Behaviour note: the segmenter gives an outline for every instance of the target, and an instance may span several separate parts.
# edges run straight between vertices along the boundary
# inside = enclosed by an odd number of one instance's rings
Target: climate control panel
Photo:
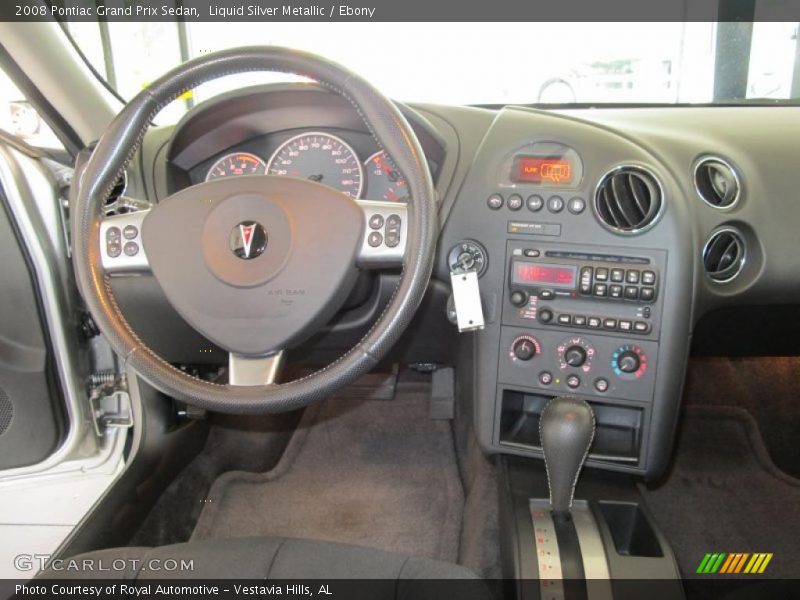
[[[503,349],[498,372],[498,384],[515,388],[534,388],[546,394],[568,394],[647,402],[652,401],[655,384],[655,374],[648,366],[657,360],[658,345],[654,342],[646,341],[627,342],[608,335],[569,335],[549,330],[529,330],[503,326],[501,340]]]

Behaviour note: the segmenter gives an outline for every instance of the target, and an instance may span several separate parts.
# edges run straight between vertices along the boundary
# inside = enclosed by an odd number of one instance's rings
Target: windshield
[[[65,24],[68,31],[93,66],[125,98],[129,98],[169,68],[186,59],[225,48],[254,44],[272,44],[307,50],[334,60],[357,72],[395,100],[455,104],[582,104],[796,102],[800,96],[798,23],[278,23],[174,23],[87,22]],[[284,75],[250,74],[209,83],[169,109],[175,117],[197,102],[235,87],[291,79]]]

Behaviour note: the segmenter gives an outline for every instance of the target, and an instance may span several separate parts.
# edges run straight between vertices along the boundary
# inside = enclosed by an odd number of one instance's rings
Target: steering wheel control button
[[[528,197],[526,201],[526,205],[528,209],[532,212],[537,212],[541,210],[544,205],[544,201],[542,196],[534,194]]]
[[[566,377],[566,384],[569,388],[574,389],[578,388],[581,384],[581,380],[579,376],[573,374]]]
[[[400,242],[400,236],[399,232],[391,231],[387,231],[385,239],[385,243],[387,247],[392,248],[397,247]]]
[[[498,194],[493,194],[488,197],[487,202],[488,207],[493,210],[498,210],[503,207],[504,203],[504,199],[502,195]]]
[[[396,214],[391,214],[386,220],[386,231],[395,231],[399,232],[401,227],[402,221],[400,216]]]
[[[121,232],[119,228],[115,226],[107,228],[106,235],[106,241],[109,243],[115,242],[119,242],[121,238]]]
[[[122,249],[121,245],[118,240],[113,242],[108,242],[106,246],[106,251],[109,257],[113,258],[117,258],[121,255]]]
[[[585,200],[579,197],[575,197],[569,200],[567,208],[570,213],[576,215],[581,214],[585,210],[586,206]]]
[[[125,255],[131,257],[136,255],[139,251],[139,246],[136,242],[130,241],[125,244],[123,248]]]
[[[369,246],[374,248],[380,246],[383,242],[383,235],[379,232],[374,231],[369,234],[367,241]]]
[[[518,194],[512,194],[507,201],[507,205],[509,209],[513,211],[517,211],[521,209],[523,205],[523,198]]]
[[[547,202],[548,210],[552,213],[560,213],[564,208],[564,200],[559,196],[551,196]]]
[[[553,374],[548,371],[543,371],[539,374],[538,379],[541,385],[548,386],[553,382]]]
[[[609,389],[609,383],[607,379],[601,377],[595,380],[594,385],[597,392],[604,393]]]
[[[384,217],[380,214],[375,214],[370,217],[369,222],[369,227],[374,230],[378,230],[382,228],[384,224]]]
[[[268,243],[268,236],[265,228],[260,223],[253,221],[242,221],[233,228],[230,235],[229,242],[230,249],[234,255],[243,260],[250,260],[256,258],[262,254],[266,248]]]

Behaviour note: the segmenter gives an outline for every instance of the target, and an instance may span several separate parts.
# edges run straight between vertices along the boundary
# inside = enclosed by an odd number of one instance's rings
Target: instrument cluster
[[[365,199],[407,203],[409,194],[406,179],[395,165],[391,157],[383,150],[378,150],[362,160],[352,145],[337,135],[322,131],[307,131],[293,136],[279,144],[267,159],[249,151],[236,151],[225,154],[213,162],[202,177],[206,181],[219,178],[253,175],[274,175],[304,178],[335,188],[353,199]]]

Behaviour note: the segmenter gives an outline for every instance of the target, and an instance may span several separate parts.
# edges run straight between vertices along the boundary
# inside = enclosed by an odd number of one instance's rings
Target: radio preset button
[[[643,285],[651,285],[655,284],[656,280],[656,276],[655,272],[651,271],[643,271],[642,274],[641,281]]]
[[[504,204],[504,199],[502,195],[498,194],[493,194],[488,197],[487,202],[488,207],[493,210],[497,210],[501,208]]]
[[[614,299],[618,299],[622,298],[623,292],[623,286],[616,284],[612,284],[609,288],[609,297]]]
[[[616,269],[611,269],[611,281],[619,283],[624,281],[624,270],[615,268]]]
[[[640,299],[647,302],[652,301],[655,297],[655,288],[651,287],[643,287],[640,291]]]
[[[598,283],[594,285],[594,296],[599,297],[607,297],[607,285]]]
[[[639,289],[635,286],[626,286],[625,291],[625,298],[629,300],[637,300],[639,297]]]
[[[640,277],[640,271],[636,270],[628,270],[626,273],[626,282],[631,284],[635,284],[639,283]]]
[[[541,210],[544,206],[544,202],[543,198],[539,195],[532,195],[527,198],[526,204],[528,209],[532,212],[537,212]]]
[[[551,196],[547,202],[548,210],[553,213],[560,213],[564,208],[564,201],[562,197],[558,196]]]
[[[595,279],[598,281],[602,281],[604,282],[608,280],[609,272],[608,268],[599,267],[595,269]]]
[[[521,209],[523,205],[523,198],[518,194],[513,194],[508,197],[507,204],[508,208],[513,211],[517,211]]]

